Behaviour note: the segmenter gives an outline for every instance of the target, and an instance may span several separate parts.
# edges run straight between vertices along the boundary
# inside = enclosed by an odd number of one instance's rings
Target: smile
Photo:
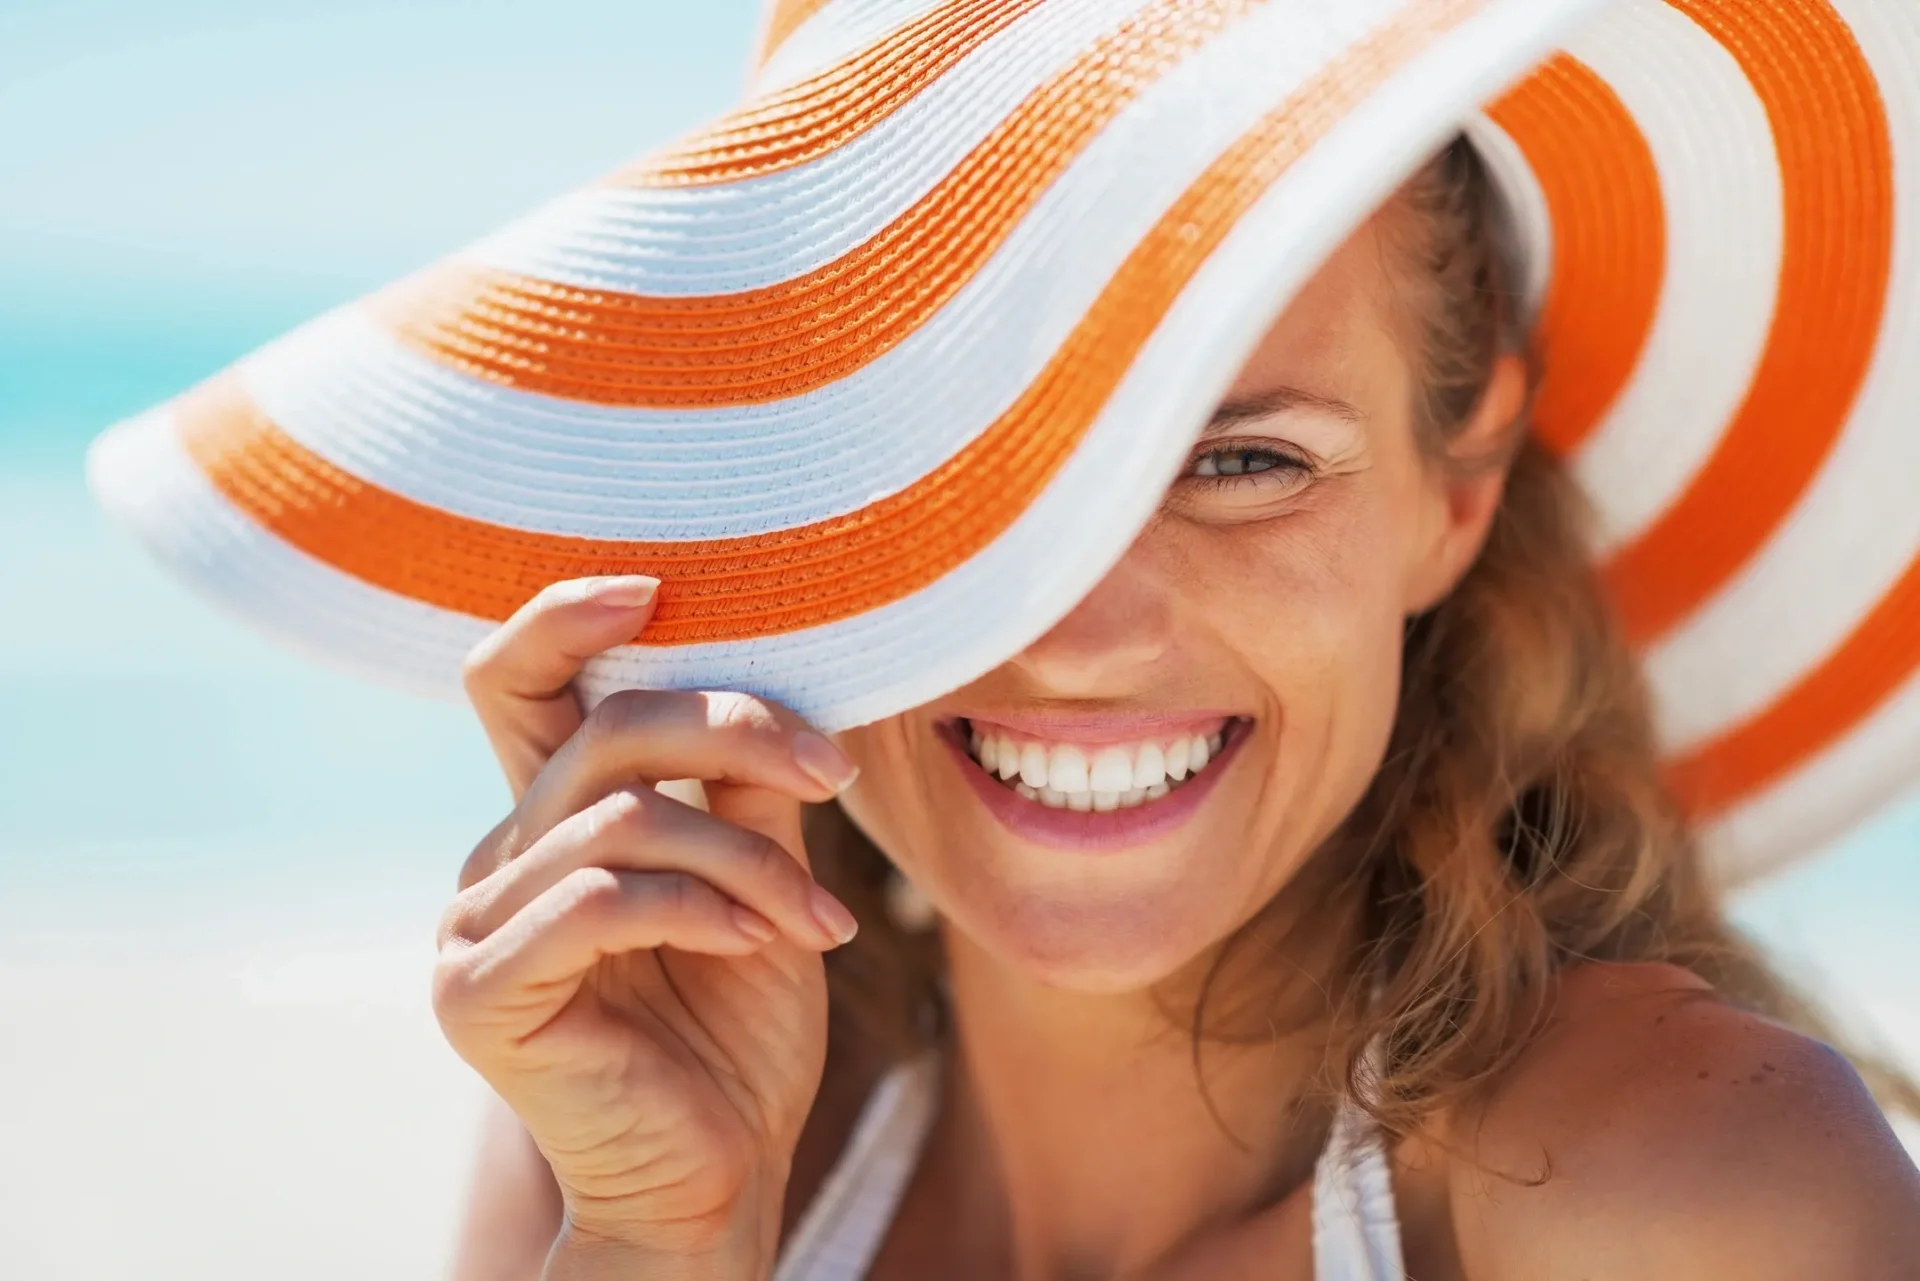
[[[981,768],[1025,799],[1053,808],[1089,812],[1106,812],[1139,806],[1165,797],[1203,772],[1224,747],[1229,721],[1216,717],[1217,724],[1141,741],[1090,746],[1039,739],[985,721],[968,723],[969,753]]]
[[[1251,719],[1216,714],[1203,716],[1000,720],[974,716],[947,721],[939,728],[970,788],[999,822],[1017,836],[1037,844],[1082,851],[1116,850],[1147,844],[1172,834],[1197,813],[1253,730]]]

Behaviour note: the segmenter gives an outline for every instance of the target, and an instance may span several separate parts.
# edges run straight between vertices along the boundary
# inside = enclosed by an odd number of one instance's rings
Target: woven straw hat
[[[1520,234],[1547,367],[1538,430],[1567,459],[1603,513],[1605,573],[1650,674],[1675,778],[1729,880],[1762,871],[1831,837],[1920,775],[1920,4],[1894,0],[781,0],[768,17],[752,94],[738,112],[384,291],[322,318],[100,440],[89,464],[101,500],[194,586],[317,656],[429,692],[454,693],[463,652],[547,582],[589,574],[644,571],[665,581],[646,639],[595,662],[588,686],[736,687],[777,697],[830,730],[882,717],[947,692],[1019,651],[1091,589],[1145,523],[1216,399],[1294,289],[1426,156],[1463,127],[1489,161]]]

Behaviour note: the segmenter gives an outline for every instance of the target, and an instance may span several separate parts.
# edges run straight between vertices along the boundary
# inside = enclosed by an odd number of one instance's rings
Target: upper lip
[[[954,719],[991,725],[1036,739],[1084,744],[1128,743],[1183,732],[1212,731],[1224,723],[1240,718],[1238,713],[1222,710],[1190,710],[1155,712],[994,711],[982,708],[959,712]]]

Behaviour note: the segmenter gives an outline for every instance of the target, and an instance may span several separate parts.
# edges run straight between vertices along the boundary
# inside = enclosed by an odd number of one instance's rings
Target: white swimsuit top
[[[938,1103],[938,1059],[930,1056],[895,1068],[882,1081],[866,1105],[846,1149],[806,1211],[781,1256],[773,1281],[861,1281],[877,1252],[917,1164]],[[1403,1281],[1405,1276],[1388,1163],[1383,1146],[1365,1114],[1348,1107],[1337,1116],[1328,1143],[1317,1162],[1312,1193],[1314,1281]]]

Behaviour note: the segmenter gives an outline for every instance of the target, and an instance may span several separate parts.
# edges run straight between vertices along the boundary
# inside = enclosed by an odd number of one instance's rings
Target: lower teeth
[[[1035,789],[1023,782],[1011,783],[1011,789],[1024,798],[1052,808],[1063,808],[1081,812],[1109,812],[1116,809],[1132,807],[1165,798],[1177,784],[1162,783],[1146,789],[1134,789],[1124,792],[1060,792],[1050,788]]]

